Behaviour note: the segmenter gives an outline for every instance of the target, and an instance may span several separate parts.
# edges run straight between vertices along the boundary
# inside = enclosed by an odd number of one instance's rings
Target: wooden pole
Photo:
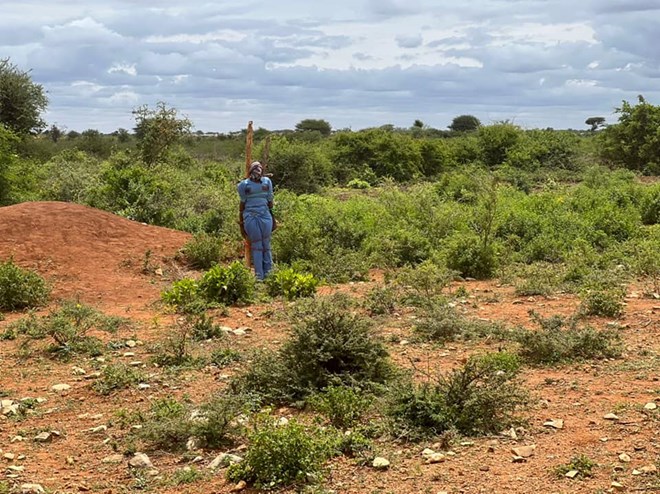
[[[249,178],[249,171],[252,160],[253,131],[253,122],[249,120],[248,124],[246,138],[246,157],[245,178]],[[249,239],[245,237],[244,242],[244,261],[246,266],[250,268],[252,263],[251,260],[251,245]]]

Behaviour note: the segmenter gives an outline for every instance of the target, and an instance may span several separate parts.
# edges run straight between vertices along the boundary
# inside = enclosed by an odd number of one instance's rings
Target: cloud
[[[423,39],[421,35],[415,35],[409,36],[403,35],[401,36],[397,36],[396,39],[397,45],[401,48],[416,48],[422,45]]]

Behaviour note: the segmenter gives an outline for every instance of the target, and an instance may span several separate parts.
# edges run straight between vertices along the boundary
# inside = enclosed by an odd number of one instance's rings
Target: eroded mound
[[[31,202],[0,208],[0,260],[12,256],[18,265],[35,269],[53,284],[53,297],[79,296],[81,300],[89,302],[103,299],[104,303],[127,303],[141,298],[145,304],[158,295],[160,288],[141,273],[147,258],[153,267],[163,262],[163,258],[170,257],[190,238],[189,234],[169,229],[142,224],[96,209],[71,203],[53,202]]]

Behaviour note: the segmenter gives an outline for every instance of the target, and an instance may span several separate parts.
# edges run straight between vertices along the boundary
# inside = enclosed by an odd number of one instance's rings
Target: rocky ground
[[[0,476],[0,492],[85,492],[118,493],[143,490],[154,492],[251,492],[249,487],[226,482],[220,454],[242,456],[245,446],[225,451],[192,450],[183,455],[149,452],[145,455],[123,456],[120,443],[126,433],[117,417],[120,410],[145,410],[156,397],[173,396],[200,402],[224,387],[241,363],[220,369],[211,366],[174,373],[150,364],[152,344],[161,340],[177,318],[159,304],[160,293],[183,269],[172,258],[190,236],[180,232],[143,225],[85,207],[59,203],[31,203],[0,209],[0,260],[12,256],[18,265],[36,270],[53,283],[53,309],[58,299],[77,299],[111,315],[130,318],[133,324],[113,335],[97,334],[112,346],[101,358],[54,359],[39,351],[25,352],[18,340],[0,341],[1,394],[0,449],[4,480]],[[660,300],[642,297],[639,287],[630,286],[624,316],[615,320],[591,318],[592,326],[617,328],[626,343],[623,358],[542,368],[525,368],[521,378],[530,395],[530,407],[523,413],[527,425],[489,437],[459,438],[450,445],[433,442],[409,443],[386,439],[376,441],[377,460],[363,466],[344,456],[329,463],[323,488],[339,493],[545,493],[660,492]],[[463,286],[468,294],[461,306],[472,317],[531,327],[528,311],[533,309],[544,316],[573,313],[579,303],[575,295],[559,294],[549,297],[518,297],[511,286],[490,282],[465,281],[453,287]],[[412,336],[413,314],[405,311],[374,321],[397,365],[430,371],[451,369],[463,363],[468,356],[486,349],[497,350],[499,343],[484,341],[437,345],[415,342]],[[227,329],[224,343],[241,352],[262,346],[276,347],[287,335],[287,322],[280,315],[286,304],[278,301],[213,313],[215,321]],[[146,377],[139,385],[103,397],[91,388],[105,365],[119,361],[140,369]],[[369,282],[322,288],[322,294],[339,290],[359,298],[383,280],[377,272]],[[570,467],[561,475],[556,470],[582,454],[594,463],[591,477],[584,477]],[[12,313],[0,322],[0,332],[23,315]],[[275,413],[290,418],[300,412],[282,408]],[[195,472],[192,484],[180,480],[190,471]]]

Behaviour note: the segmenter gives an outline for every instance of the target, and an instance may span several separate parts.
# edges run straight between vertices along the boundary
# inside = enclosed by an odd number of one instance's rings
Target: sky
[[[457,114],[475,114],[484,125],[508,119],[524,128],[588,128],[583,121],[590,116],[604,116],[610,124],[616,122],[615,108],[641,94],[652,104],[660,104],[660,52],[657,39],[660,20],[660,0],[393,0],[161,1],[118,0],[88,1],[0,0],[0,60],[7,57],[46,89],[49,100],[45,121],[67,130],[99,129],[102,133],[135,126],[132,109],[162,101],[191,120],[196,131],[225,132],[243,129],[249,120],[268,130],[290,128],[304,118],[326,119],[335,129],[357,129],[388,124],[408,128],[417,119],[434,128],[446,128]]]

